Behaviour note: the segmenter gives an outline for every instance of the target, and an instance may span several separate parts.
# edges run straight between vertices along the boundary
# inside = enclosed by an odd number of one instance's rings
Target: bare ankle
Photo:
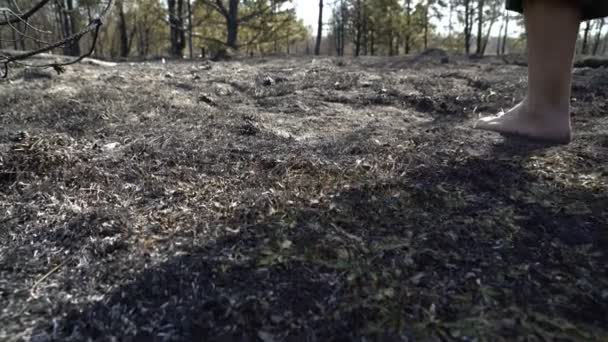
[[[557,120],[561,119],[565,120],[569,120],[570,106],[569,100],[565,102],[553,101],[537,101],[533,102],[526,99],[522,103],[523,108],[531,118],[535,118],[543,120],[549,119],[553,120]]]

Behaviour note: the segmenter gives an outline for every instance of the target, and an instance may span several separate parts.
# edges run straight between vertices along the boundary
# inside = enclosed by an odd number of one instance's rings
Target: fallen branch
[[[45,280],[64,266],[71,260],[71,257],[68,257],[68,258],[58,265],[45,274],[39,279],[35,282],[30,291],[32,292]]]
[[[590,68],[595,68],[608,67],[608,58],[596,57],[589,57],[578,60],[573,64],[577,68],[581,68],[585,67]]]

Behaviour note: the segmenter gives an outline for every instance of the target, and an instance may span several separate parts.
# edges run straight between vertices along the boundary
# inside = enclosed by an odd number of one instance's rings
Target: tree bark
[[[410,52],[410,45],[411,33],[410,35],[411,29],[411,0],[406,0],[406,24],[405,45],[405,54],[409,54]]]
[[[606,54],[608,47],[608,32],[606,35],[605,33],[603,45],[602,52],[601,54],[604,55]]]
[[[584,32],[583,40],[582,45],[582,54],[586,55],[588,52],[588,42],[589,34],[591,27],[591,21],[587,21],[586,24]]]
[[[491,22],[490,23],[484,39],[483,38],[481,53],[481,54],[479,55],[484,56],[487,48],[488,43],[490,39],[491,32],[494,24],[495,24],[495,19],[497,18],[492,18]]]
[[[322,39],[323,27],[323,9],[324,5],[323,4],[323,0],[319,0],[319,13],[318,22],[317,35],[315,49],[315,55],[320,55],[321,43]]]
[[[501,37],[504,27],[505,22],[504,21],[504,14],[503,17],[501,21],[501,25],[498,32],[499,32],[499,34],[496,41],[496,55],[499,56],[501,55],[501,43],[502,37]]]
[[[361,51],[362,29],[362,15],[361,0],[356,0],[356,23],[355,27],[356,31],[355,46],[355,57],[359,57]]]
[[[371,56],[374,56],[375,54],[375,32],[372,30],[370,33],[370,52]]]
[[[68,12],[64,14],[64,27],[67,38],[77,32],[76,18],[74,5],[73,0],[66,0],[66,10]],[[65,55],[72,56],[80,56],[80,47],[78,41],[73,43],[65,45],[64,50]]]
[[[346,28],[346,7],[344,3],[344,0],[341,0],[340,17],[341,17],[340,26],[340,36],[341,34],[340,43],[341,43],[340,48],[341,56],[344,56],[345,50]]]
[[[508,12],[507,11],[506,16],[504,30],[504,34],[502,40],[501,54],[504,55],[505,55],[506,51],[506,47],[508,35],[509,22],[510,16]]]
[[[424,18],[424,48],[425,50],[428,48],[428,44],[429,24],[429,7],[430,5],[428,0],[427,3],[425,7]]]
[[[471,42],[472,24],[473,20],[471,10],[471,1],[473,0],[464,0],[465,10],[465,21],[464,32],[465,54],[470,55]]]
[[[186,45],[185,38],[185,30],[183,26],[183,0],[169,0],[167,1],[169,13],[170,36],[171,42],[171,55],[175,58],[182,59],[182,52]]]
[[[118,11],[119,22],[118,24],[120,47],[120,57],[124,58],[128,57],[129,53],[129,39],[127,29],[127,24],[124,9],[123,0],[118,0],[116,4]]]
[[[603,18],[599,20],[597,33],[596,34],[595,41],[593,46],[592,53],[593,55],[597,55],[601,41],[601,34],[603,30],[605,23],[605,18],[604,20]]]
[[[478,20],[477,27],[478,25],[477,39],[476,54],[481,56],[483,53],[482,49],[483,47],[483,32],[484,12],[483,14],[484,6],[484,0],[478,0]]]
[[[190,59],[194,59],[193,40],[193,28],[192,19],[193,15],[192,10],[191,0],[185,0],[187,1],[188,21],[188,39],[189,53]]]

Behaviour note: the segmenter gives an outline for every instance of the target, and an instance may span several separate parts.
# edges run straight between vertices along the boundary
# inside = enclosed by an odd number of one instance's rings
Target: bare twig
[[[39,279],[35,282],[31,289],[31,292],[35,291],[36,288],[45,280],[64,266],[71,260],[71,257],[68,257],[68,258],[58,265],[56,266],[45,274]]]
[[[8,75],[8,71],[10,63],[34,67],[52,67],[59,73],[63,71],[63,66],[71,65],[78,62],[87,57],[91,56],[94,51],[103,21],[113,6],[114,0],[108,0],[106,7],[101,12],[99,16],[91,21],[83,30],[61,40],[32,51],[28,51],[10,56],[0,56],[0,64],[2,64],[1,78],[6,78]],[[45,53],[62,46],[69,44],[77,44],[86,34],[91,34],[93,40],[90,48],[86,53],[79,56],[73,60],[66,62],[58,62],[45,64],[35,65],[28,64],[21,62],[39,54]],[[19,22],[26,19],[42,8],[42,7],[51,0],[42,0],[39,4],[35,6],[29,11],[22,15],[12,19],[8,19],[0,23],[0,25],[10,25],[15,22]],[[9,10],[11,14],[15,12]],[[36,7],[36,11],[32,10]]]
[[[0,21],[0,26],[2,26],[6,25],[10,23],[16,23],[27,19],[36,13],[43,7],[48,3],[51,1],[49,0],[41,0],[41,1],[31,8],[31,9],[24,13],[17,15],[13,18],[2,21]],[[5,10],[7,9],[3,8],[1,10]]]

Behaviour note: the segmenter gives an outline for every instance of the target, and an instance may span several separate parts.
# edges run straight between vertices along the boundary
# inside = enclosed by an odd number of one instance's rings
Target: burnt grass
[[[0,337],[1,341],[462,341],[608,341],[608,69],[575,69],[573,119],[576,135],[572,145],[546,148],[471,129],[476,117],[510,107],[524,94],[526,68],[492,60],[468,61],[456,58],[443,64],[431,58],[401,59],[260,59],[218,63],[120,64],[114,68],[78,64],[59,76],[45,71],[12,70],[10,79],[0,82]]]

